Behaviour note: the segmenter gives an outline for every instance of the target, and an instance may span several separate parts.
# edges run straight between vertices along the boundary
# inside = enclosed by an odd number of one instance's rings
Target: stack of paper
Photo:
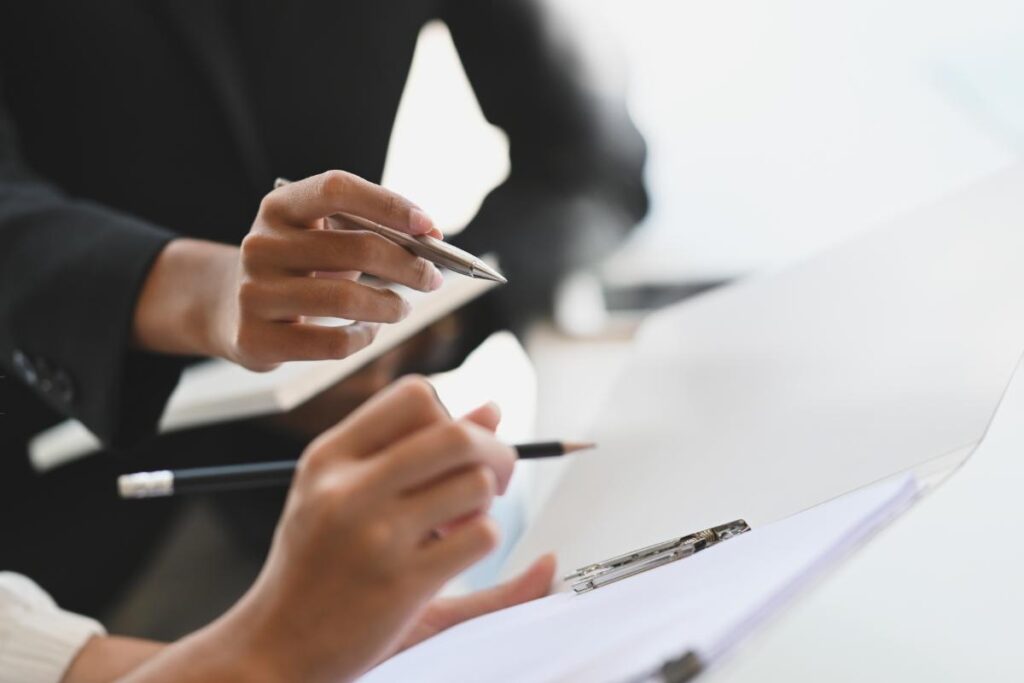
[[[917,489],[911,477],[903,477],[857,491],[786,519],[729,540],[690,557],[581,595],[565,592],[488,615],[453,628],[389,660],[363,678],[363,683],[402,681],[457,683],[475,681],[529,683],[556,681],[621,681],[659,670],[663,664],[691,652],[703,667],[713,664],[756,625],[775,612],[801,588],[864,541],[911,502]],[[677,529],[679,535],[693,530]]]

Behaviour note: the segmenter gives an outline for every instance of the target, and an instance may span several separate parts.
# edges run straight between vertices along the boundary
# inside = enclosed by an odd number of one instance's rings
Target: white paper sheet
[[[561,562],[575,567],[593,556],[610,556],[624,546],[641,546],[670,536],[677,525],[700,529],[742,515],[755,527],[955,451],[967,452],[980,439],[1024,346],[1024,322],[1019,295],[1024,289],[1024,164],[790,269],[738,283],[655,315],[643,328],[633,353],[589,437],[601,448],[568,462],[562,479],[510,558],[506,575],[521,569],[540,553],[555,550]]]

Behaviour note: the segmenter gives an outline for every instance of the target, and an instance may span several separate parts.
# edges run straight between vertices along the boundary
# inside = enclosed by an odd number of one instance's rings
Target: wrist
[[[233,300],[230,289],[238,259],[238,248],[208,241],[180,238],[170,241],[156,259],[140,292],[133,321],[133,340],[137,346],[152,352],[182,355],[223,356],[225,352],[222,330],[226,328],[226,305]]]
[[[245,637],[245,629],[239,629],[237,624],[225,623],[223,618],[161,649],[131,669],[131,673],[120,679],[124,683],[252,683],[284,683],[290,679],[284,661],[269,660],[266,653],[255,647]],[[97,676],[85,680],[111,680],[114,676]]]
[[[280,655],[281,648],[272,642],[269,647],[261,646],[259,641],[249,638],[248,629],[240,628],[242,624],[228,622],[221,618],[187,638],[192,641],[188,659],[193,659],[192,655],[204,662],[205,671],[196,681],[216,680],[220,683],[285,683],[291,679],[287,660]]]
[[[374,662],[368,650],[359,646],[360,634],[348,630],[368,626],[331,619],[328,625],[323,623],[323,618],[307,616],[302,597],[289,589],[299,577],[271,571],[260,576],[246,594],[226,613],[209,627],[230,643],[239,658],[245,660],[245,674],[239,679],[261,683],[282,683],[300,680],[309,683],[337,683],[354,680]],[[275,563],[272,556],[267,564]]]
[[[149,660],[159,655],[166,646],[162,643],[132,638],[113,636],[93,636],[78,652],[61,679],[61,683],[78,683],[88,681],[116,680],[137,669]]]
[[[242,681],[260,683],[284,683],[295,679],[305,665],[301,644],[293,642],[292,635],[283,625],[285,613],[267,605],[262,595],[258,595],[254,586],[228,611],[197,634],[220,653],[220,659],[230,674],[224,681]],[[311,678],[299,678],[299,680],[314,680]],[[259,577],[255,585],[262,583]]]

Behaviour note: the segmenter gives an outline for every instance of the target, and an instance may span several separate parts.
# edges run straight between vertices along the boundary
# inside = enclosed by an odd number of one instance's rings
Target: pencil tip
[[[569,453],[586,450],[590,450],[596,448],[598,444],[591,442],[563,442],[563,449],[565,453]]]

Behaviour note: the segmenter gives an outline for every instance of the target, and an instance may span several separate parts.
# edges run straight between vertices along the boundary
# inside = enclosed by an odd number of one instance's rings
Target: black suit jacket
[[[497,251],[512,283],[494,305],[518,312],[540,303],[557,274],[600,257],[646,210],[641,176],[645,148],[621,101],[598,95],[579,75],[579,63],[563,31],[550,28],[539,0],[97,0],[93,2],[2,2],[0,26],[0,367],[0,516],[7,525],[25,509],[19,501],[55,496],[50,479],[34,477],[27,465],[25,444],[32,435],[66,417],[78,418],[112,448],[129,446],[151,435],[184,361],[132,350],[128,339],[136,296],[153,260],[170,238],[185,235],[237,244],[249,228],[259,202],[277,176],[298,178],[337,167],[379,182],[395,114],[420,28],[435,17],[446,21],[485,115],[510,135],[511,177],[490,195],[460,241],[474,252]],[[529,256],[539,246],[545,259]]]
[[[339,167],[376,181],[380,178],[391,128],[420,27],[433,17],[446,21],[486,117],[509,133],[512,175],[487,200],[461,240],[470,250],[498,252],[522,303],[535,304],[557,273],[599,257],[646,209],[640,173],[645,150],[621,103],[597,96],[578,76],[578,62],[535,0],[339,0],[203,2],[116,0],[82,3],[37,0],[3,3],[0,44],[0,359],[9,376],[0,382],[0,425],[7,458],[21,456],[18,445],[27,434],[68,415],[78,418],[109,444],[128,443],[150,432],[177,377],[180,363],[131,351],[127,339],[136,295],[155,255],[176,233],[237,244],[250,225],[259,201],[276,176],[299,177]],[[546,258],[538,263],[526,255],[542,243]]]

